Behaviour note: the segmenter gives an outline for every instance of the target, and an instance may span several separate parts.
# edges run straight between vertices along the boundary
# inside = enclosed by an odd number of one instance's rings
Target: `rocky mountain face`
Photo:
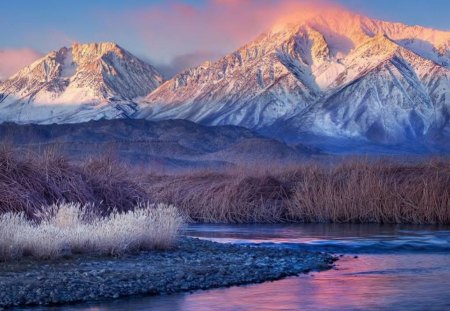
[[[14,121],[20,123],[67,123],[82,122],[87,120],[105,118],[109,119],[127,117],[133,114],[137,109],[133,99],[139,96],[144,96],[158,87],[162,83],[163,79],[156,69],[137,58],[114,43],[94,43],[92,44],[75,44],[68,48],[64,47],[57,51],[51,52],[0,84],[0,121]]]
[[[305,133],[335,137],[357,138],[382,143],[391,143],[423,137],[432,131],[447,127],[450,117],[450,33],[421,27],[380,21],[341,10],[320,13],[307,20],[275,27],[252,42],[214,63],[207,63],[180,73],[151,93],[142,104],[137,117],[153,119],[183,118],[206,124],[233,124],[259,130],[277,137],[294,139]]]
[[[12,121],[20,123],[74,123],[100,119],[136,118],[153,120],[184,119],[207,125],[239,125],[285,141],[300,142],[306,136],[313,142],[321,137],[357,140],[390,145],[411,141],[446,140],[450,129],[450,33],[426,28],[376,20],[338,9],[315,13],[296,22],[280,23],[251,42],[216,62],[208,62],[180,73],[165,82],[156,70],[113,43],[79,44],[50,53],[0,84],[0,121]]]

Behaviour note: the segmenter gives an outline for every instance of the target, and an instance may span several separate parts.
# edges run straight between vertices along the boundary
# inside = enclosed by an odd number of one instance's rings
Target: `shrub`
[[[140,204],[135,210],[122,213],[116,211],[101,217],[92,213],[90,208],[78,204],[70,203],[68,204],[53,205],[37,215],[34,220],[27,219],[23,212],[17,213],[6,213],[0,216],[0,260],[10,260],[31,257],[41,259],[52,259],[75,254],[118,255],[142,250],[161,249],[167,249],[172,245],[184,221],[175,207],[162,204]]]
[[[0,149],[0,214],[8,212],[23,212],[26,217],[31,218],[40,209],[44,206],[49,206],[58,202],[77,202],[83,205],[90,203],[95,205],[98,212],[104,215],[115,209],[122,211],[130,210],[140,202],[145,202],[150,200],[138,177],[130,168],[115,161],[105,158],[90,159],[80,163],[71,162],[56,151],[47,151],[40,153],[22,151],[3,145]]]
[[[418,162],[401,163],[392,159],[384,159],[378,161],[354,158],[331,164],[314,163],[292,166],[269,165],[264,168],[241,167],[220,172],[196,172],[159,176],[153,174],[148,177],[148,193],[157,201],[175,205],[185,214],[195,221],[221,223],[325,222],[344,223],[396,223],[419,224],[450,224],[450,159],[431,159]]]

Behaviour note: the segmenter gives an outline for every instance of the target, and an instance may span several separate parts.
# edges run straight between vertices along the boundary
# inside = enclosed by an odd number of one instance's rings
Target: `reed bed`
[[[83,205],[94,204],[97,212],[105,216],[113,210],[124,211],[132,210],[139,202],[148,202],[149,198],[139,179],[139,174],[134,174],[132,169],[111,159],[105,158],[91,158],[79,163],[73,163],[56,150],[48,150],[41,152],[22,151],[6,145],[0,145],[0,214],[10,212],[23,213],[26,217],[31,218],[43,207],[59,202],[76,202]]]
[[[110,255],[115,256],[142,250],[163,249],[169,248],[174,242],[183,223],[182,218],[175,207],[162,204],[140,204],[132,211],[120,213],[116,211],[111,212],[108,216],[99,216],[92,212],[91,206],[83,206],[79,204],[71,203],[50,206],[44,209],[31,220],[22,213],[11,212],[0,215],[0,261],[16,260],[26,257],[38,259],[52,259],[69,256],[76,254],[103,255]]]
[[[406,161],[393,158],[386,158],[377,160],[362,158],[333,159],[331,163],[309,162],[296,165],[271,163],[264,166],[251,166],[228,168],[218,171],[183,171],[179,173],[166,173],[141,169],[137,170],[107,158],[95,158],[75,163],[62,156],[57,151],[36,153],[26,152],[3,146],[0,150],[0,215],[6,213],[23,213],[24,217],[32,219],[36,214],[55,203],[75,202],[84,206],[88,204],[97,215],[106,216],[114,211],[123,212],[132,210],[141,202],[163,203],[176,206],[186,219],[199,222],[216,223],[272,223],[287,222],[425,224],[450,224],[450,158],[423,159],[414,161]]]
[[[254,168],[243,167],[222,172],[194,172],[178,175],[150,175],[147,180],[147,191],[157,201],[175,205],[186,215],[195,221],[215,223],[267,223],[290,222],[351,223],[420,224],[450,224],[450,159],[433,159],[404,163],[391,159],[373,160],[353,158],[330,165],[311,162],[303,165],[285,167],[277,165]]]

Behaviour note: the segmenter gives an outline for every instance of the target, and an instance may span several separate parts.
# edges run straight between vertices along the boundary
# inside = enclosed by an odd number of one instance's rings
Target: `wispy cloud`
[[[207,1],[203,6],[195,6],[179,0],[169,0],[157,5],[115,13],[114,15],[105,15],[103,12],[102,17],[111,20],[120,21],[119,26],[122,32],[124,27],[129,28],[131,33],[140,37],[152,58],[175,68],[181,68],[183,63],[187,66],[200,62],[200,57],[204,56],[206,61],[212,56],[210,51],[214,51],[214,58],[217,53],[224,54],[233,50],[244,44],[277,23],[304,18],[313,12],[317,13],[325,8],[337,7],[325,1],[289,0],[216,0]],[[193,62],[186,61],[189,57]]]
[[[208,60],[216,60],[221,56],[236,49],[254,38],[261,33],[277,24],[305,18],[323,10],[337,7],[328,1],[316,0],[215,0],[205,1],[203,5],[194,5],[182,0],[168,0],[133,9],[112,11],[102,10],[94,14],[99,24],[105,30],[106,34],[99,33],[99,29],[93,29],[97,41],[106,39],[125,43],[125,47],[149,60],[159,68],[166,77],[170,77],[184,69],[198,65]],[[12,51],[5,50],[0,61],[0,75],[3,79],[40,56],[37,52],[27,49]],[[27,42],[38,42],[42,45],[54,49],[69,45],[78,40],[65,31],[48,27],[45,31],[27,33]]]
[[[160,63],[157,61],[147,60],[154,65],[166,78],[171,78],[171,77],[185,69],[195,67],[202,64],[207,60],[210,61],[214,61],[220,58],[222,55],[221,53],[210,51],[197,51],[183,54],[176,56],[168,63]]]
[[[14,74],[22,68],[30,64],[37,59],[42,56],[40,53],[31,49],[25,48],[23,49],[0,49],[0,80],[4,80]]]

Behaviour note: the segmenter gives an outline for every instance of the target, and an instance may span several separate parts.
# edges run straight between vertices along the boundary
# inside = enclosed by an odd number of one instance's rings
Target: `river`
[[[91,311],[128,310],[190,310],[194,311],[211,310],[382,310],[450,310],[450,227],[412,226],[312,224],[302,225],[193,225],[185,229],[187,235],[228,243],[261,243],[275,247],[295,247],[328,252],[342,256],[333,270],[288,278],[283,280],[253,285],[154,297],[139,297],[71,306],[44,308],[30,308],[30,310],[87,310]]]

